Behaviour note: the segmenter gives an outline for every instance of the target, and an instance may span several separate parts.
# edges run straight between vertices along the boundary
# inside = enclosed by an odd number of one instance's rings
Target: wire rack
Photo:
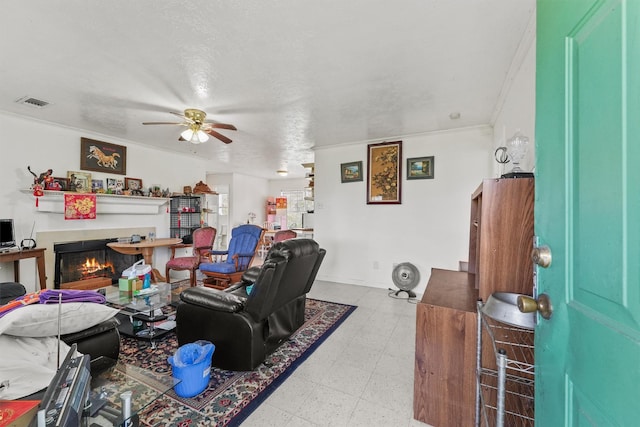
[[[476,425],[484,427],[522,426],[523,427],[534,426],[534,389],[535,383],[534,360],[534,334],[533,330],[509,326],[483,314],[481,301],[478,305],[477,382]],[[483,341],[491,344],[483,346]]]
[[[201,214],[201,200],[199,196],[176,196],[171,198],[170,205],[170,236],[173,237],[183,238],[187,235],[191,234],[194,227],[199,227],[202,219]]]

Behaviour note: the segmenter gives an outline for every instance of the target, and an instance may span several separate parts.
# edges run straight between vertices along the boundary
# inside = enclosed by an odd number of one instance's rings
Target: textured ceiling
[[[210,158],[210,172],[238,171],[275,179],[275,170],[285,167],[295,176],[304,176],[300,163],[314,161],[312,148],[360,141],[379,140],[425,132],[490,123],[521,40],[535,13],[535,0],[341,0],[322,1],[292,0],[270,1],[66,0],[29,0],[4,3],[0,21],[0,110],[173,151]],[[201,146],[177,141],[181,126],[141,126],[146,121],[176,121],[169,111],[182,112],[186,107],[206,110],[209,119],[236,125],[238,131],[220,130],[235,141],[228,146],[213,138]],[[14,102],[26,95],[52,103],[41,109]],[[459,111],[460,119],[452,120],[448,115]]]

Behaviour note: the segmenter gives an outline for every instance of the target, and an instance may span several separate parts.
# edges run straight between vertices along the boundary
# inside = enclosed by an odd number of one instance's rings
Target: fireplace
[[[122,271],[129,267],[143,257],[139,255],[126,255],[118,253],[107,246],[108,243],[117,241],[117,238],[108,238],[106,239],[87,240],[59,243],[54,244],[55,262],[54,287],[59,290],[62,284],[74,282],[88,281],[102,278],[107,283],[117,283]]]

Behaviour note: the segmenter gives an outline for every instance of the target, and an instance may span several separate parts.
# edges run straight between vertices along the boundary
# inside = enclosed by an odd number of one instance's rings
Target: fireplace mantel
[[[97,214],[156,214],[161,213],[160,207],[170,202],[169,198],[118,195],[97,193]],[[39,198],[37,210],[41,212],[55,213],[64,214],[64,196],[65,192],[45,190],[44,195]],[[33,190],[21,190],[22,192],[33,196]]]

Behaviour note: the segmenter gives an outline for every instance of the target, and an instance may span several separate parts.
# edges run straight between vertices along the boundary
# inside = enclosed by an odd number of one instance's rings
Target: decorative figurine
[[[37,175],[31,170],[30,166],[27,166],[28,171],[33,175],[34,179],[33,183],[31,188],[36,199],[36,207],[40,206],[39,205],[39,197],[43,197],[45,187],[53,182],[52,169],[48,169],[48,170]]]
[[[38,184],[42,186],[43,187],[45,187],[47,183],[53,182],[53,178],[52,173],[53,173],[52,169],[48,169],[48,170],[37,175],[31,170],[30,166],[27,167],[27,168],[29,172],[33,175],[34,179],[33,186],[34,184],[34,186]]]

